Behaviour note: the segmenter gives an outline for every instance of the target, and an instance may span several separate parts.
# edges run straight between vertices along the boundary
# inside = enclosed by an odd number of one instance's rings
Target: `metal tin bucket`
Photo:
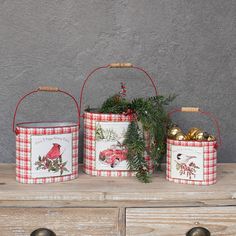
[[[176,109],[169,113],[169,116],[176,112],[198,112],[211,118],[217,129],[218,135],[216,141],[181,141],[177,140],[167,139],[167,160],[166,175],[166,179],[177,183],[199,185],[210,185],[216,183],[217,179],[217,149],[221,144],[221,140],[219,126],[217,119],[210,113],[201,111],[199,108],[191,107],[183,107],[180,109]]]
[[[79,118],[79,108],[78,104],[73,96],[66,92],[53,87],[42,87],[27,94],[21,98],[16,107],[13,120],[13,130],[16,135],[16,180],[21,183],[29,184],[48,183],[67,181],[78,177],[78,158],[79,122],[29,122],[17,123],[15,126],[16,114],[20,104],[27,96],[41,91],[52,92],[60,92],[72,98],[76,106],[78,116]]]
[[[129,170],[126,155],[127,151],[125,147],[123,147],[119,141],[124,139],[124,136],[127,130],[128,126],[133,119],[133,115],[115,114],[108,114],[89,112],[85,112],[83,116],[84,120],[84,156],[83,160],[84,166],[84,172],[91,175],[100,176],[113,176],[117,177],[124,176],[133,176],[136,174]],[[152,85],[154,89],[155,94],[157,95],[157,90],[155,85],[153,81],[147,72],[141,68],[134,66],[130,63],[114,63],[105,66],[99,67],[95,69],[89,74],[85,80],[81,90],[80,97],[80,107],[82,106],[83,100],[83,94],[84,88],[86,83],[97,70],[111,68],[132,68],[140,71],[145,74],[146,78],[150,80]],[[98,137],[99,131],[111,132],[117,137],[121,140],[117,140],[113,138],[105,138]],[[145,152],[145,159],[147,163],[150,174],[153,172],[153,164],[149,155]],[[149,145],[148,139],[145,144]]]

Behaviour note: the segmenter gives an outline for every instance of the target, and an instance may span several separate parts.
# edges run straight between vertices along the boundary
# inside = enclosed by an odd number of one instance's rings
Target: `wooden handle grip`
[[[183,112],[199,112],[200,109],[197,107],[182,107],[181,110]]]
[[[59,90],[59,88],[55,87],[46,86],[42,86],[38,88],[38,91],[55,92],[58,92]]]
[[[109,68],[131,68],[134,66],[130,63],[111,63],[109,66]]]

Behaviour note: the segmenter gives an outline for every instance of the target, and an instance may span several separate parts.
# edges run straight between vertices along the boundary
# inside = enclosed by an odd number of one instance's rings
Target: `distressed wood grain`
[[[136,236],[140,235],[145,236],[181,236],[185,235],[191,228],[196,227],[202,227],[206,228],[211,232],[211,236],[236,236],[236,207],[234,206],[232,207],[205,207],[197,208],[199,207],[177,208],[133,208],[127,209],[126,216],[126,227],[127,236]]]
[[[83,174],[81,170],[78,179],[64,183],[28,185],[20,184],[15,181],[15,166],[11,164],[0,164],[0,218],[1,236],[28,236],[35,229],[45,227],[55,231],[57,236],[64,235],[109,235],[120,236],[131,235],[184,236],[189,229],[195,226],[202,226],[208,228],[213,236],[236,235],[236,164],[218,164],[218,183],[211,186],[199,186],[175,184],[166,180],[164,171],[155,174],[152,184],[142,184],[132,177],[115,178],[109,177],[94,177]]]
[[[58,236],[73,236],[84,235],[82,236],[91,235],[105,235],[110,236],[119,235],[118,225],[118,221],[119,213],[118,209],[110,208],[92,208],[62,209],[32,208],[0,208],[0,226],[1,230],[0,235],[3,236],[29,236],[31,232],[39,228],[47,228],[53,231]]]
[[[156,174],[151,184],[142,184],[132,177],[114,178],[116,177],[92,177],[84,174],[80,171],[79,179],[67,182],[53,184],[33,185],[26,185],[20,184],[15,181],[15,169],[14,165],[8,164],[0,164],[0,201],[7,201],[11,200],[24,201],[79,201],[118,202],[140,201],[151,202],[174,202],[178,205],[186,205],[186,201],[192,204],[199,203],[200,206],[206,202],[209,204],[216,201],[226,205],[230,202],[236,205],[236,164],[222,164],[218,165],[218,180],[217,184],[209,186],[203,186],[181,185],[166,181],[164,171]]]

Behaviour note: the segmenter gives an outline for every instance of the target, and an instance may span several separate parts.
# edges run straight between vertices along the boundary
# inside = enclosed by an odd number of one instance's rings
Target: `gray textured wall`
[[[225,162],[236,161],[234,156],[236,135],[235,121],[236,37],[236,0],[130,0],[88,0],[84,1],[80,0],[36,0],[0,0],[0,136],[1,140],[0,151],[0,162],[15,162],[15,138],[11,131],[11,122],[16,101],[25,93],[41,85],[55,85],[70,91],[78,98],[83,79],[90,69],[115,61],[128,61],[146,68],[158,84],[158,89],[161,94],[175,93],[179,95],[171,107],[193,105],[216,114],[220,121],[223,141],[223,145],[219,152],[219,160]],[[128,88],[130,96],[147,96],[152,94],[150,85],[143,80],[140,74],[130,71],[109,71],[97,74],[87,87],[85,97],[85,104],[94,106],[99,104],[110,94],[118,89],[120,80],[128,80]],[[56,94],[39,94],[25,101],[20,110],[17,119],[21,121],[53,119],[71,119],[76,117],[70,100]],[[195,125],[206,128],[211,132],[212,124],[198,115],[180,114],[175,117],[186,130],[189,126]]]

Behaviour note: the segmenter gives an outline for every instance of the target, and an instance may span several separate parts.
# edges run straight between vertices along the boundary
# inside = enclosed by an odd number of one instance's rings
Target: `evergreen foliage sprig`
[[[148,171],[148,167],[144,157],[144,153],[146,148],[146,144],[143,136],[143,131],[139,126],[137,122],[133,121],[132,121],[129,126],[123,144],[127,146],[128,152],[127,156],[129,169],[136,172],[136,177],[142,182],[146,183],[150,182],[150,178],[151,176]]]
[[[102,113],[107,113],[120,114],[128,110],[130,104],[129,103],[126,98],[123,97],[119,94],[115,94],[114,96],[110,97],[103,103],[101,108],[100,111]]]
[[[142,98],[134,99],[131,103],[131,109],[134,110],[137,118],[137,120],[141,122],[145,131],[149,132],[150,138],[150,149],[147,151],[151,157],[154,163],[157,167],[162,162],[164,157],[166,153],[166,130],[167,126],[170,122],[170,121],[164,107],[174,100],[176,96],[175,95],[171,95],[166,98],[163,96],[158,96],[147,98],[146,99]]]
[[[127,146],[128,152],[127,156],[129,169],[136,172],[136,177],[142,182],[147,183],[151,181],[151,176],[148,171],[148,167],[145,158],[145,151],[150,156],[152,160],[154,165],[159,168],[161,164],[166,153],[166,131],[170,121],[166,112],[165,107],[171,103],[176,97],[175,95],[171,95],[167,97],[161,96],[156,96],[148,98],[139,98],[129,101],[125,97],[121,97],[119,93],[105,100],[99,112],[104,113],[123,114],[132,113],[135,118],[130,124],[127,131],[124,143],[123,144]],[[150,145],[146,145],[145,132],[149,134],[150,140]]]

